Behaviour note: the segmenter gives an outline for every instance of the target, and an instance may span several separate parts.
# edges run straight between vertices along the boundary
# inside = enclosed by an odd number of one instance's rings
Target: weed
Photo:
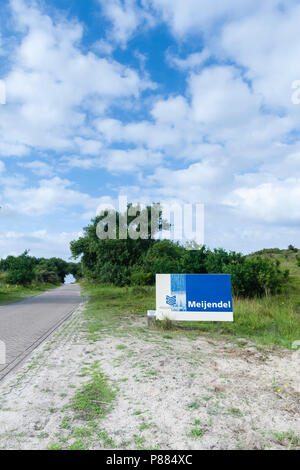
[[[145,444],[145,438],[143,436],[139,436],[135,435],[134,437],[134,441],[137,446],[137,447],[139,450],[143,449],[143,448]]]
[[[86,446],[82,439],[78,439],[74,441],[74,443],[69,446],[69,450],[86,450],[87,447]]]
[[[62,429],[66,429],[69,430],[71,426],[70,425],[70,418],[68,417],[64,417],[62,420],[61,427]]]
[[[78,412],[79,418],[89,421],[95,418],[103,417],[108,411],[110,408],[110,404],[115,396],[115,392],[110,387],[107,382],[106,377],[99,370],[95,370],[90,381],[81,388],[75,395],[72,401],[71,407],[74,411]]]
[[[238,417],[242,417],[243,415],[243,413],[237,408],[228,408],[228,413],[232,415],[233,416]]]
[[[110,438],[107,432],[103,430],[104,431],[99,431],[97,434],[99,438],[100,438],[102,442],[104,447],[109,448],[116,448],[117,446],[112,439],[113,438]]]
[[[91,429],[83,428],[75,428],[73,432],[71,437],[74,438],[88,437],[92,434],[92,430]]]
[[[190,432],[190,435],[194,438],[198,439],[202,437],[205,433],[205,429],[200,426],[201,425],[200,420],[196,419],[197,420],[194,420],[193,426]]]
[[[53,451],[62,450],[62,446],[59,444],[52,442],[48,444],[47,449],[48,450]]]
[[[199,409],[200,407],[200,402],[198,401],[195,401],[191,402],[188,406],[188,408],[193,409]]]
[[[293,430],[289,430],[291,431],[280,433],[274,432],[273,435],[280,444],[287,447],[288,450],[292,450],[292,449],[296,450],[300,448],[300,435],[295,435]]]

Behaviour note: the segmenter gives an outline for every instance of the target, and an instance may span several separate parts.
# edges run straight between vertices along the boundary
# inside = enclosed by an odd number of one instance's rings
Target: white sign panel
[[[230,275],[204,274],[158,274],[156,277],[156,318],[160,320],[167,318],[180,321],[216,321],[233,322],[233,311]]]

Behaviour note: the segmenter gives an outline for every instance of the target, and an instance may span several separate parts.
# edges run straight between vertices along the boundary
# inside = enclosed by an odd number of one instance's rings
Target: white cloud
[[[216,160],[210,159],[195,163],[186,168],[177,170],[164,168],[158,168],[151,177],[146,178],[147,187],[156,187],[156,191],[159,192],[162,198],[178,199],[185,202],[193,202],[202,203],[207,201],[212,193],[214,193],[214,200],[217,201],[219,197],[219,190],[220,184],[226,185],[226,164],[224,160],[220,159]]]
[[[55,22],[48,16],[42,13],[34,6],[30,6],[22,0],[11,0],[14,17],[13,27],[21,33],[22,39],[11,57],[11,69],[5,78],[7,91],[7,104],[0,107],[0,153],[5,156],[10,155],[23,155],[29,152],[31,147],[48,150],[65,151],[79,150],[86,154],[91,146],[94,154],[101,146],[101,142],[95,142],[97,136],[86,138],[90,131],[88,127],[88,113],[101,116],[105,109],[117,99],[137,98],[144,89],[152,86],[148,79],[141,78],[136,71],[111,59],[101,58],[91,52],[83,53],[80,46],[84,29],[79,23],[66,21],[62,18]],[[74,139],[74,133],[81,138]]]
[[[217,25],[221,20],[239,18],[256,8],[259,3],[258,0],[228,0],[227,1],[213,0],[208,1],[206,0],[151,0],[151,3],[158,13],[171,28],[174,34],[179,36],[205,32],[213,26]]]
[[[53,170],[52,166],[44,162],[35,160],[30,162],[24,163],[19,163],[19,166],[30,169],[34,174],[39,176],[46,177],[52,177],[55,173]]]
[[[112,24],[112,29],[109,34],[109,37],[115,42],[120,44],[124,47],[129,39],[134,35],[141,26],[146,27],[154,24],[155,21],[153,16],[145,9],[140,8],[137,4],[136,0],[98,0],[102,8],[102,12]]]
[[[104,165],[109,171],[116,172],[133,172],[137,171],[141,167],[154,167],[160,163],[162,159],[161,153],[149,151],[142,149],[137,148],[132,150],[122,150],[118,149],[109,151],[106,157],[102,160]]]
[[[298,29],[300,17],[300,5],[296,0],[246,0],[212,1],[196,0],[159,0],[143,1],[125,0],[99,1],[111,27],[101,40],[94,43],[93,52],[85,53],[81,46],[83,28],[78,22],[63,19],[62,15],[56,21],[20,0],[12,0],[15,17],[14,26],[22,36],[13,56],[11,70],[5,78],[8,85],[8,105],[0,107],[0,155],[29,155],[33,148],[41,156],[40,150],[53,150],[64,155],[55,167],[55,172],[75,168],[90,170],[105,168],[111,174],[131,173],[135,176],[134,187],[127,187],[124,178],[122,190],[137,201],[178,200],[182,202],[204,202],[207,207],[207,234],[212,245],[241,249],[259,248],[262,244],[294,243],[298,233],[291,228],[299,223],[300,145],[297,141],[300,118],[300,108],[291,103],[291,83],[300,77]],[[54,171],[48,161],[42,162],[35,157],[23,165],[48,179],[30,185],[17,175],[8,177],[0,163],[2,194],[1,204],[8,211],[29,215],[65,214],[68,209],[79,208],[86,218],[93,215],[100,200],[79,191],[70,181],[52,177]],[[157,89],[155,95],[144,100],[142,93],[145,89],[155,90],[144,68],[152,66],[138,51],[131,51],[141,62],[140,73],[113,60],[110,55],[117,45],[125,47],[131,38],[159,21],[165,21],[178,42],[178,55],[167,55],[168,64],[186,74],[186,89],[176,95]],[[122,112],[115,114],[126,118],[112,119],[111,104]],[[192,37],[197,37],[188,54],[183,54]],[[267,224],[276,225],[276,230],[266,231]],[[195,43],[201,44],[199,51],[195,50]],[[132,118],[137,108],[141,113]],[[129,119],[125,111],[130,111]]]
[[[185,119],[189,119],[189,114],[190,110],[187,102],[184,97],[180,96],[172,97],[168,99],[163,101],[159,101],[155,103],[151,112],[151,113],[156,120],[162,122],[171,123],[177,121],[181,121]]]
[[[284,225],[297,222],[299,224],[300,216],[300,178],[289,177],[287,180],[264,183],[254,187],[241,187],[235,190],[228,199],[228,203],[232,205],[240,215],[244,216],[246,214],[248,218],[265,223],[275,223]]]
[[[218,66],[205,69],[201,74],[192,74],[190,81],[190,90],[192,97],[192,107],[194,116],[196,120],[206,124],[219,125],[227,127],[231,127],[237,124],[241,125],[242,121],[247,121],[252,120],[254,115],[259,111],[259,99],[250,91],[249,87],[242,79],[240,73],[233,67]]]
[[[161,163],[163,157],[160,152],[155,152],[141,148],[137,148],[133,149],[111,149],[105,150],[100,158],[85,158],[76,156],[68,157],[64,157],[61,162],[64,163],[70,168],[80,168],[86,170],[94,168],[104,168],[113,173],[124,173],[135,172],[141,168],[152,167]]]
[[[204,49],[200,52],[190,54],[185,58],[184,59],[175,55],[167,54],[167,60],[170,65],[175,67],[184,71],[191,69],[195,69],[201,67],[210,56],[210,53],[208,49]]]
[[[298,58],[300,53],[299,34],[300,8],[299,2],[291,0],[280,2],[261,2],[261,7],[257,9],[250,15],[237,22],[230,22],[226,25],[219,41],[219,51],[245,68],[247,77],[251,80],[254,91],[261,94],[266,106],[275,108],[282,107],[287,110],[298,112],[297,107],[293,106],[291,99],[292,92],[291,88],[292,82],[300,77],[300,64]]]
[[[70,241],[80,238],[81,232],[71,232],[50,233],[45,229],[36,231],[28,232],[9,231],[0,234],[0,258],[4,258],[10,255],[17,256],[24,252],[26,249],[30,249],[30,255],[38,257],[60,257],[68,261],[71,255],[69,248]]]
[[[293,175],[293,177],[300,178],[300,153],[299,149],[295,153],[289,153],[284,156],[280,155],[279,158],[275,158],[268,162],[262,164],[261,171],[267,173],[275,178],[282,178],[286,179]],[[297,146],[294,146],[295,150],[296,150]]]
[[[47,180],[40,180],[37,186],[16,188],[12,186],[5,187],[3,191],[3,200],[6,207],[17,214],[21,214],[35,217],[46,214],[63,213],[69,208],[79,207],[83,212],[95,213],[97,207],[100,199],[94,198],[84,193],[82,193],[71,188],[72,184],[70,181],[57,177]]]

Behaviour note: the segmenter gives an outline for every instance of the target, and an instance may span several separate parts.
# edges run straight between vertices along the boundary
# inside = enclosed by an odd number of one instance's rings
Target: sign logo
[[[172,296],[171,297],[167,295],[166,298],[166,303],[172,307],[175,307],[176,305],[176,295]]]

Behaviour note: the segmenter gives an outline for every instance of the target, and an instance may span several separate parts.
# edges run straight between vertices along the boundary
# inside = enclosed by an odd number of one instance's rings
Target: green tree
[[[107,212],[91,221],[91,224],[84,228],[82,237],[75,241],[71,241],[71,251],[74,259],[81,257],[82,269],[82,273],[85,277],[105,283],[112,283],[119,286],[130,285],[132,272],[137,270],[137,266],[141,266],[144,255],[157,241],[152,238],[151,229],[151,207],[149,206],[142,210],[139,206],[134,207],[130,204],[127,209],[127,221],[123,215],[116,212],[115,217],[115,239],[101,239],[96,235],[101,232],[102,235],[109,231],[107,215],[108,216]],[[147,224],[146,236],[136,239],[132,239],[129,235],[130,230],[135,230],[138,234],[141,228],[135,221],[138,216],[143,216]],[[161,228],[164,223],[159,213],[157,229]]]
[[[223,271],[231,275],[233,291],[235,295],[243,297],[258,297],[271,295],[279,293],[287,282],[289,277],[289,273],[287,270],[281,271],[279,261],[268,258],[264,258],[260,256],[253,256],[255,257],[243,258],[242,263],[232,263],[224,267]]]
[[[7,264],[4,260],[3,266],[5,266],[7,270],[7,274],[5,280],[9,284],[16,284],[25,285],[29,284],[34,280],[35,276],[34,269],[37,264],[36,258],[30,257],[28,254],[28,250],[26,250],[21,256],[17,257],[9,257]]]

